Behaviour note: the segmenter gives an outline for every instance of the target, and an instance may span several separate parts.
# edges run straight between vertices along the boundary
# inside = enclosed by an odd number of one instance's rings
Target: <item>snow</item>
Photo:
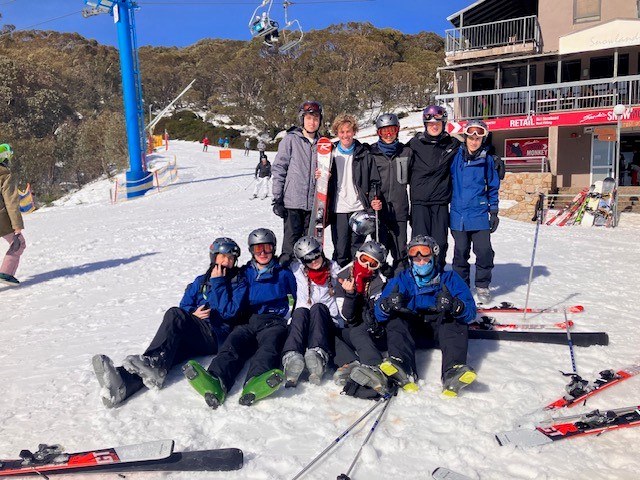
[[[198,143],[175,141],[159,156],[178,157],[179,181],[160,193],[111,206],[108,180],[98,181],[47,208],[27,216],[25,234],[28,245],[18,275],[24,285],[14,289],[0,287],[0,344],[0,384],[3,388],[0,415],[0,458],[15,458],[22,448],[34,449],[40,443],[60,443],[69,451],[173,438],[179,451],[237,446],[245,451],[245,467],[236,473],[167,473],[162,479],[289,479],[372,405],[368,401],[345,397],[328,377],[320,387],[304,382],[295,389],[284,389],[249,408],[238,404],[242,372],[225,405],[212,412],[184,380],[178,367],[172,370],[162,391],[143,391],[115,410],[104,409],[91,365],[93,354],[106,353],[119,364],[126,355],[144,352],[167,309],[179,303],[184,287],[207,267],[209,243],[220,234],[232,237],[242,246],[242,261],[247,262],[246,237],[253,228],[269,227],[282,239],[282,223],[271,211],[269,200],[249,200],[258,152],[244,158],[241,150],[233,150],[233,161],[218,161],[215,147],[205,154]],[[568,379],[558,372],[572,370],[567,346],[484,341],[470,341],[468,362],[478,370],[478,380],[454,400],[440,397],[440,351],[419,351],[420,391],[415,394],[399,392],[352,473],[351,478],[425,478],[439,465],[478,479],[636,479],[640,461],[633,445],[640,443],[640,429],[626,429],[525,450],[498,446],[492,435],[531,420],[525,415],[561,395]],[[530,305],[541,307],[582,304],[587,311],[573,316],[577,330],[607,330],[611,345],[574,349],[579,373],[590,378],[602,370],[638,362],[639,272],[638,219],[630,214],[617,229],[541,227]],[[497,300],[524,304],[535,225],[503,219],[493,240],[497,258],[492,286]],[[305,478],[333,478],[346,471],[373,421],[373,415],[336,446]],[[632,378],[564,414],[639,404],[640,378]],[[160,475],[139,473],[127,478],[152,479]],[[529,316],[537,323],[558,316]]]

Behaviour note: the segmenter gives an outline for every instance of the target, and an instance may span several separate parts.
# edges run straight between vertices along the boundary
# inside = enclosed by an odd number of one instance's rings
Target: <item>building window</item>
[[[601,17],[601,0],[574,0],[573,22],[574,24],[587,22],[600,21]]]

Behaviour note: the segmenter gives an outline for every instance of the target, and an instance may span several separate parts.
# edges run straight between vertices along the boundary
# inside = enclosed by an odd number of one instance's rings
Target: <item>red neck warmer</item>
[[[323,266],[321,269],[317,270],[308,269],[307,271],[309,279],[314,283],[318,285],[322,286],[326,284],[329,278],[329,270],[328,266]]]
[[[355,281],[356,292],[360,294],[364,294],[366,286],[368,280],[374,276],[374,272],[366,267],[361,265],[356,259],[353,264],[353,277]]]

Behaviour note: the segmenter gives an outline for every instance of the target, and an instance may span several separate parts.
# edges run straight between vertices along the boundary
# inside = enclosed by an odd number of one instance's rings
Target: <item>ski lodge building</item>
[[[640,175],[632,174],[631,162],[640,163],[640,0],[478,0],[447,18],[454,26],[445,33],[446,65],[438,70],[442,79],[450,79],[446,91],[435,98],[450,109],[448,130],[452,133],[461,132],[466,120],[479,118],[484,120],[492,132],[492,141],[497,153],[507,161],[508,171],[549,172],[541,185],[552,191],[574,191],[615,174],[616,132],[618,119],[612,108],[620,103],[627,107],[621,117],[621,142],[620,185],[620,194],[637,194]]]

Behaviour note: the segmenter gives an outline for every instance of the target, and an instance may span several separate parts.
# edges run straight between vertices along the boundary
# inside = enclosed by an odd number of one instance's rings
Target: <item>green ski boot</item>
[[[198,393],[204,397],[208,406],[215,409],[225,401],[226,395],[226,389],[219,379],[213,376],[196,361],[191,360],[181,368],[185,376],[188,380],[190,384]]]
[[[247,381],[243,389],[239,402],[242,405],[249,406],[258,401],[270,395],[279,389],[282,384],[283,384],[285,376],[283,371],[279,369],[272,369],[258,376],[254,376]]]

